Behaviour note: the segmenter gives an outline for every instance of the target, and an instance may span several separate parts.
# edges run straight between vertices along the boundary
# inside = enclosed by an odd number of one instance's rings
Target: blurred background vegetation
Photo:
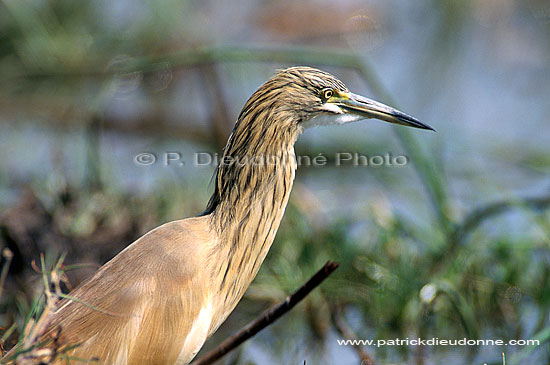
[[[334,73],[353,91],[391,104],[437,128],[438,134],[395,127],[373,120],[342,127],[307,131],[296,144],[297,155],[326,155],[332,163],[321,167],[302,166],[276,241],[259,274],[235,312],[207,344],[207,350],[295,289],[329,259],[342,263],[334,275],[288,315],[230,355],[223,363],[254,364],[354,364],[362,351],[381,364],[500,363],[504,351],[507,364],[550,364],[550,125],[550,4],[545,0],[400,0],[212,1],[0,0],[0,243],[14,252],[0,300],[0,322],[6,349],[14,343],[33,304],[42,293],[41,277],[31,265],[43,251],[50,266],[65,251],[65,264],[84,264],[66,273],[74,286],[141,234],[164,222],[198,214],[205,207],[215,166],[193,166],[195,152],[219,153],[246,98],[278,68],[297,64],[315,66]],[[539,347],[339,347],[337,338],[386,339],[420,337],[447,339],[540,339]],[[331,158],[336,152],[407,155],[410,162],[405,166],[335,166]],[[160,159],[149,167],[134,163],[136,154],[152,152]],[[162,163],[165,152],[178,152],[186,164]]]

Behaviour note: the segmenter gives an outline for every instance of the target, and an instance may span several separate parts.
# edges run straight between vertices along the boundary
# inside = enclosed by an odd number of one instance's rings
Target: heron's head
[[[259,89],[258,92],[263,91],[258,95],[260,100],[264,96],[266,102],[275,100],[279,107],[290,113],[295,113],[295,120],[304,128],[321,125],[343,124],[369,118],[374,118],[388,122],[417,128],[433,130],[433,128],[408,115],[386,105],[350,92],[342,82],[330,74],[320,70],[308,67],[293,67],[281,71]]]

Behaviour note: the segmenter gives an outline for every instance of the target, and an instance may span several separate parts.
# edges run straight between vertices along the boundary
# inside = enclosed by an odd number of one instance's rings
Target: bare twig
[[[310,293],[314,289],[324,281],[332,272],[338,268],[339,264],[335,262],[329,261],[303,285],[296,291],[290,295],[282,302],[265,312],[262,316],[250,323],[245,327],[225,340],[214,349],[204,355],[192,363],[192,365],[204,365],[211,364],[219,359],[231,351],[263,329],[274,322],[279,318],[290,310]]]
[[[1,270],[0,277],[0,297],[1,297],[6,278],[13,258],[13,254],[11,250],[8,249],[10,248],[6,248],[2,251],[2,255],[4,258],[4,264]]]
[[[336,306],[331,312],[334,324],[336,329],[340,335],[344,338],[348,340],[357,341],[358,339],[355,333],[347,323],[343,315],[341,306]],[[362,365],[374,365],[375,363],[373,358],[364,350],[362,346],[357,343],[354,343],[353,347],[359,357],[360,357]]]

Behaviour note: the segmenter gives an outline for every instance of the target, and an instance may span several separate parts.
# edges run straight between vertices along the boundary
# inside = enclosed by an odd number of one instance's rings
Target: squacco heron
[[[272,244],[290,195],[295,174],[294,143],[305,128],[319,125],[344,124],[368,118],[424,129],[433,129],[414,118],[381,103],[351,93],[342,82],[328,73],[310,67],[293,67],[281,71],[264,84],[249,98],[240,114],[223,152],[223,156],[215,174],[214,191],[203,214],[198,216],[167,223],[147,233],[118,254],[69,295],[79,301],[62,300],[50,324],[50,333],[60,330],[60,343],[64,346],[79,345],[70,351],[70,355],[83,359],[97,358],[103,364],[188,364],[200,349],[207,338],[215,332],[233,310],[256,275]]]

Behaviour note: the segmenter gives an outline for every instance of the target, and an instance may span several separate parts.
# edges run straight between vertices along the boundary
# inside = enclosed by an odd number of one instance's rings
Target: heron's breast
[[[182,349],[178,357],[177,364],[187,364],[191,361],[201,348],[207,338],[212,321],[213,313],[213,308],[212,301],[210,300],[205,303],[194,321],[191,329],[186,338]]]

